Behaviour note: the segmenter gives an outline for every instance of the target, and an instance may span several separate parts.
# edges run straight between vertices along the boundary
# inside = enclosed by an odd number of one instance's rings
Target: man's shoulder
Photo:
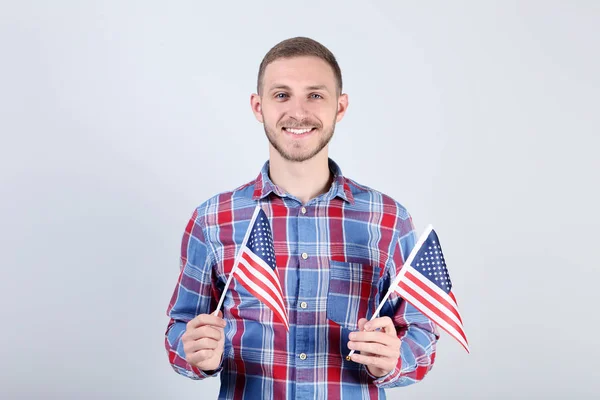
[[[346,182],[352,193],[355,202],[354,206],[360,209],[364,209],[371,212],[376,211],[389,215],[393,215],[402,220],[410,219],[410,214],[404,205],[389,195],[383,192],[357,182],[355,180],[345,177]]]
[[[252,180],[232,190],[220,192],[207,199],[197,206],[195,212],[196,216],[202,220],[205,220],[208,215],[216,215],[220,213],[232,213],[237,209],[249,207],[253,207],[255,204],[254,198],[255,186],[257,179]]]

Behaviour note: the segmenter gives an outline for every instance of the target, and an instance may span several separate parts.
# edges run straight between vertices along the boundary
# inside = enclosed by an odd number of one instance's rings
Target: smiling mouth
[[[310,133],[316,129],[317,128],[290,128],[284,127],[283,130],[294,135],[298,135],[297,136],[306,134]]]

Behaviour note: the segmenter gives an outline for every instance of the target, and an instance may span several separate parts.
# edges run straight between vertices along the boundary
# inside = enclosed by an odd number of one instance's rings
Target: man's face
[[[300,162],[308,160],[320,152],[329,142],[334,132],[336,122],[341,120],[347,106],[347,95],[337,95],[336,81],[332,68],[324,61],[316,57],[277,58],[264,69],[262,96],[253,95],[251,100],[253,109],[258,120],[264,124],[265,132],[271,144],[283,158],[289,161]]]

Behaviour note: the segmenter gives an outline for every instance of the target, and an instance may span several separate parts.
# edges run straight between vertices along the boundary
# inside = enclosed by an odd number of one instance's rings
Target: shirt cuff
[[[209,371],[205,371],[201,370],[194,366],[191,366],[192,372],[196,374],[198,377],[203,378],[213,377],[218,375],[221,371],[222,370],[222,366],[221,366],[215,370]]]
[[[196,374],[198,377],[203,378],[207,378],[216,376],[222,371],[223,367],[223,354],[222,356],[219,365],[216,370],[202,370],[194,366],[190,365],[191,367],[192,372]]]
[[[396,381],[401,377],[401,360],[399,360],[395,368],[384,376],[378,377],[371,374],[367,366],[364,365],[367,375],[374,381],[372,383],[379,388],[384,388],[392,384]]]

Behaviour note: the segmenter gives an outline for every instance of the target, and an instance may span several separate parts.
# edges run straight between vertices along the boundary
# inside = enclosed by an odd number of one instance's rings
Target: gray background
[[[598,193],[600,1],[577,1],[363,2],[347,1],[321,3],[242,1],[233,4],[192,1],[2,2],[0,13],[0,179],[1,261],[0,398],[122,399],[215,398],[219,379],[196,382],[177,375],[170,368],[163,345],[165,311],[179,272],[179,246],[185,224],[196,206],[215,193],[231,189],[254,178],[267,157],[267,141],[249,106],[259,63],[271,46],[286,38],[303,34],[320,41],[334,52],[341,66],[351,107],[338,125],[330,153],[348,177],[391,195],[408,208],[419,231],[431,222],[440,235],[472,348],[470,356],[444,332],[435,367],[421,384],[387,391],[391,399],[484,398],[591,398],[599,394],[596,304],[598,300]]]

